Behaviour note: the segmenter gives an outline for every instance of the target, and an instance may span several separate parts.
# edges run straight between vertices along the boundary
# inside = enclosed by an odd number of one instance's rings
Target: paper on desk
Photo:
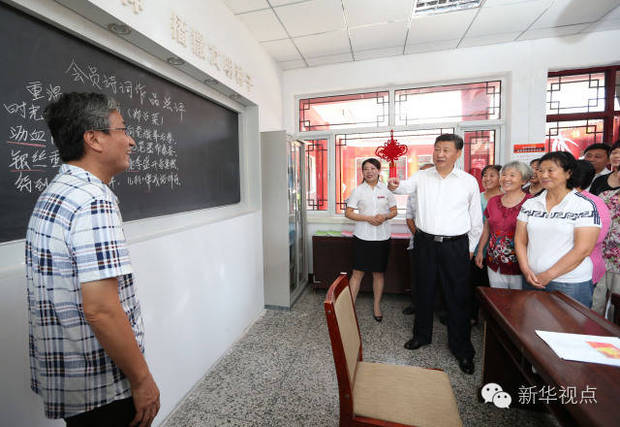
[[[580,334],[561,333],[535,330],[539,337],[544,340],[559,357],[566,360],[605,364],[620,367],[620,338],[616,337],[584,335]]]

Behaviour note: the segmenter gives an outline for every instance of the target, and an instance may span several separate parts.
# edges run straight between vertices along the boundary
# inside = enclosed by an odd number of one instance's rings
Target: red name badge
[[[380,196],[382,195],[376,197],[379,199],[383,199],[386,197],[384,196]]]

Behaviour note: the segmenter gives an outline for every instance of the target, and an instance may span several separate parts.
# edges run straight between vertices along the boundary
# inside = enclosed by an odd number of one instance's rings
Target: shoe
[[[447,315],[442,313],[442,314],[439,315],[439,320],[442,325],[446,325],[447,323]]]
[[[428,343],[424,343],[419,341],[415,338],[412,338],[404,344],[404,348],[408,349],[409,350],[415,350],[423,346],[428,345]]]
[[[382,315],[380,316],[373,315],[374,319],[378,322],[381,322],[383,320],[383,316]]]
[[[410,305],[406,307],[402,310],[402,313],[405,315],[411,315],[415,314],[415,307],[412,305]]]
[[[471,375],[474,373],[475,368],[473,360],[473,358],[458,358],[459,366],[462,372],[466,374]]]
[[[470,319],[470,326],[473,327],[477,326],[479,324],[479,320],[477,319],[474,318]]]

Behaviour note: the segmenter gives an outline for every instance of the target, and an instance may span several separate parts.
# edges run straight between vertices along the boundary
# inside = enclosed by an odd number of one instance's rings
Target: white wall
[[[506,134],[501,149],[502,157],[497,160],[503,164],[510,159],[513,144],[543,142],[545,138],[545,108],[547,71],[615,64],[620,63],[620,52],[617,48],[620,31],[606,31],[553,39],[545,39],[425,53],[330,65],[320,67],[289,70],[283,73],[282,87],[285,130],[294,135],[298,134],[295,96],[332,93],[336,94],[394,86],[421,85],[456,82],[468,79],[505,78],[507,83],[504,89],[505,103]],[[353,227],[347,219],[314,216],[308,213],[308,231],[309,271],[312,272],[312,254],[311,237],[314,232],[320,230],[349,230]],[[407,232],[403,220],[392,220],[392,232]]]
[[[543,141],[545,136],[545,103],[547,71],[554,70],[607,65],[620,62],[620,52],[617,48],[620,31],[606,31],[553,39],[544,39],[426,53],[339,64],[313,68],[290,70],[283,73],[282,90],[285,129],[292,134],[297,133],[295,117],[295,96],[329,92],[342,93],[370,88],[429,84],[492,77],[506,77],[508,83],[504,93],[507,98],[506,109],[504,116],[507,120],[506,148],[511,148],[513,144]],[[508,155],[511,150],[507,149],[503,152]],[[505,162],[508,158],[499,159]]]
[[[24,9],[138,63],[149,65],[158,73],[240,112],[242,203],[235,205],[130,222],[126,226],[130,255],[135,268],[138,296],[142,303],[146,333],[146,357],[161,391],[161,410],[155,424],[159,424],[191,388],[243,333],[263,311],[262,215],[260,205],[260,164],[259,131],[282,129],[280,73],[273,61],[240,23],[219,0],[176,0],[172,2],[142,2],[153,16],[167,17],[171,3],[177,12],[196,19],[201,31],[253,75],[254,88],[243,95],[257,105],[244,108],[122,40],[52,0],[17,0],[17,4]],[[26,299],[23,259],[23,240],[0,244],[0,361],[0,407],[1,425],[34,427],[65,424],[44,419],[41,400],[29,388]],[[168,21],[157,24],[150,20],[132,23],[143,34],[157,40]],[[125,21],[130,10],[120,7],[122,2],[112,2],[108,12]]]

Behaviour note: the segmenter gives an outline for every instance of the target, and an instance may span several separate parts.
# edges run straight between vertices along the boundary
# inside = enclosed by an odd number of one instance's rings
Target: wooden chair
[[[447,375],[443,371],[410,366],[363,362],[360,330],[346,273],[342,273],[329,288],[324,304],[339,388],[340,408],[340,426],[451,426],[462,426],[455,398]]]

